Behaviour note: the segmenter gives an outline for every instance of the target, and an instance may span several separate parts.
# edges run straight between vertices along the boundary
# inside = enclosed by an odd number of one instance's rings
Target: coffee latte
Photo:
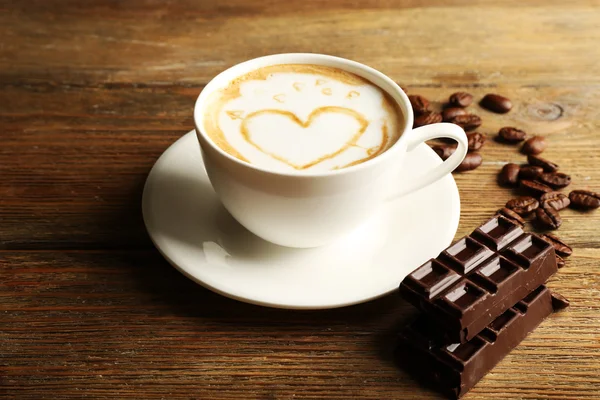
[[[326,171],[347,167],[365,162],[381,154],[397,141],[403,128],[403,118],[398,106],[382,89],[365,79],[340,69],[316,65],[285,64],[266,67],[251,72],[235,79],[226,87],[210,95],[205,110],[203,127],[209,138],[223,150],[236,158],[261,167],[281,171]]]

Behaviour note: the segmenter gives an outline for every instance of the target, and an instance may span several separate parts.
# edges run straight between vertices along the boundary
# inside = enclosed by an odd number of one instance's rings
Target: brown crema
[[[304,121],[290,110],[278,109],[267,107],[251,112],[223,110],[228,103],[242,96],[241,84],[251,81],[265,81],[274,74],[282,73],[306,74],[324,78],[315,80],[314,86],[323,86],[319,93],[323,96],[331,96],[331,88],[325,86],[326,79],[351,86],[345,97],[349,100],[360,96],[359,87],[369,85],[379,89],[382,95],[381,108],[389,115],[395,117],[394,130],[386,123],[382,123],[379,143],[364,149],[364,155],[334,168],[343,168],[362,163],[371,159],[386,151],[400,137],[404,119],[399,107],[389,94],[365,78],[337,68],[317,65],[301,64],[280,64],[261,68],[250,72],[234,79],[225,87],[210,94],[204,113],[203,128],[208,137],[225,152],[245,162],[252,163],[245,155],[228,140],[218,120],[224,112],[231,120],[239,120],[239,132],[244,141],[260,152],[297,170],[306,170],[324,161],[338,156],[350,148],[355,147],[363,148],[358,142],[367,129],[371,121],[361,114],[361,110],[339,106],[332,101],[331,105],[316,107]],[[286,117],[292,123],[307,130],[316,118],[327,113],[341,114],[355,119],[359,128],[353,132],[349,132],[348,140],[335,151],[320,155],[307,163],[294,163],[277,153],[270,151],[252,139],[249,129],[249,122],[259,116],[274,115]],[[296,92],[300,92],[305,84],[295,81],[291,86]],[[273,100],[284,104],[285,96],[274,95]]]

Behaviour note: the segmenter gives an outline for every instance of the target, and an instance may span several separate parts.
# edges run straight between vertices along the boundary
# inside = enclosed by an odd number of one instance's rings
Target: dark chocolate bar
[[[441,342],[438,330],[427,316],[422,315],[400,333],[396,356],[397,361],[409,372],[453,398],[459,398],[468,391],[547,317],[552,313],[555,302],[549,289],[542,285],[495,319],[477,335],[467,342],[448,345]]]
[[[436,259],[431,259],[406,277],[400,285],[400,293],[408,301],[431,317],[445,333],[448,343],[465,342],[473,338],[493,320],[518,301],[543,283],[558,270],[554,248],[537,235],[524,232],[521,227],[501,216],[495,216],[475,230],[472,234],[461,239],[442,252]]]

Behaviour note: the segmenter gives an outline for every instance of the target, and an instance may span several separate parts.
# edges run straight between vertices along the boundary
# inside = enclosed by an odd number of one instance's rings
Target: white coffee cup
[[[303,248],[325,245],[350,232],[367,219],[385,202],[425,187],[450,173],[461,163],[467,152],[467,138],[463,130],[457,125],[445,123],[434,124],[413,129],[413,112],[409,99],[402,89],[387,76],[372,68],[354,61],[326,55],[305,53],[291,53],[266,56],[247,61],[229,68],[212,79],[197,98],[194,111],[194,122],[203,157],[204,164],[213,188],[225,207],[239,223],[261,238],[283,246]],[[208,136],[204,129],[204,117],[208,98],[210,94],[225,87],[235,78],[257,69],[277,64],[314,64],[342,69],[367,79],[388,93],[398,104],[404,116],[403,132],[399,140],[383,153],[372,159],[354,166],[325,172],[285,172],[270,170],[242,161],[230,155],[217,146]],[[394,180],[402,166],[402,157],[424,141],[441,137],[454,139],[459,143],[453,155],[424,175],[415,171],[414,179],[401,182]]]

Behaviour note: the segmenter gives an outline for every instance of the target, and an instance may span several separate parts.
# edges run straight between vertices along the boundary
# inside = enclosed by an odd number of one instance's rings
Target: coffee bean
[[[548,160],[542,158],[538,156],[531,154],[527,156],[528,162],[530,165],[542,167],[544,171],[549,172],[554,172],[558,170],[558,165]]]
[[[557,189],[563,188],[567,186],[571,183],[571,177],[566,174],[558,172],[552,173],[543,173],[538,177],[538,181],[545,184]]]
[[[441,159],[445,161],[448,158],[454,153],[457,147],[456,143],[455,145],[449,144],[443,144],[441,145],[436,145],[432,146],[432,148],[438,155]]]
[[[537,194],[541,194],[549,192],[551,192],[554,190],[552,188],[548,186],[536,181],[526,180],[521,180],[519,183],[521,187]]]
[[[454,117],[461,115],[465,115],[469,113],[465,110],[465,109],[457,107],[451,107],[443,110],[442,113],[443,121],[447,122],[451,121]]]
[[[554,208],[555,210],[559,211],[569,206],[570,202],[569,198],[565,194],[558,192],[552,191],[554,192],[548,192],[544,194],[540,197],[540,201],[541,207],[547,208],[548,207]]]
[[[442,121],[442,117],[440,113],[429,111],[425,111],[420,115],[416,117],[415,117],[414,121],[413,128],[421,127],[422,126],[440,122]]]
[[[523,227],[525,223],[525,220],[518,214],[509,208],[503,207],[497,211],[497,214],[503,216],[508,219],[512,222],[519,226]]]
[[[475,129],[480,126],[482,122],[480,117],[476,115],[472,114],[468,114],[464,115],[460,115],[456,116],[448,121],[460,126],[466,131],[470,131]]]
[[[559,311],[568,307],[570,304],[569,300],[560,294],[555,292],[551,292],[551,299],[552,307],[554,311]]]
[[[467,133],[468,145],[468,150],[471,151],[478,151],[484,144],[486,140],[486,138],[483,134],[476,132],[469,132],[471,133]]]
[[[499,130],[498,134],[503,141],[510,143],[516,143],[521,141],[525,139],[527,135],[525,131],[512,127],[504,127]]]
[[[562,220],[558,212],[552,208],[537,208],[535,211],[538,224],[545,228],[550,229],[556,229],[561,226]]]
[[[519,179],[535,180],[537,177],[543,173],[543,169],[542,167],[526,165],[521,167],[519,175]]]
[[[581,209],[595,209],[600,207],[600,194],[591,191],[583,190],[575,190],[569,193],[569,198],[571,202],[571,207]]]
[[[459,166],[454,170],[458,172],[463,172],[473,170],[480,166],[482,163],[482,157],[480,153],[474,152],[469,152]]]
[[[541,235],[542,239],[543,239],[554,247],[556,254],[562,257],[568,257],[573,253],[572,248],[561,239],[553,234],[547,233],[548,234]]]
[[[528,196],[519,197],[509,200],[506,204],[506,208],[508,208],[522,216],[526,215],[530,213],[539,207],[539,202],[535,198]]]
[[[457,107],[465,107],[469,106],[472,102],[474,97],[470,94],[465,92],[456,92],[449,97],[449,103],[454,106]]]
[[[498,113],[505,113],[509,112],[512,108],[512,102],[508,98],[495,94],[486,94],[480,102],[481,106],[491,111]]]
[[[557,266],[558,269],[563,268],[565,265],[566,264],[564,259],[563,258],[556,254],[555,253],[555,258]]]
[[[545,150],[547,146],[546,142],[544,138],[540,136],[534,136],[526,141],[521,148],[521,152],[525,154],[532,154],[536,155],[541,153]]]
[[[501,185],[512,186],[516,186],[518,183],[518,179],[520,167],[516,164],[512,163],[509,163],[504,165],[500,172],[498,177],[498,181]]]
[[[409,95],[408,97],[415,115],[419,115],[428,111],[429,106],[430,104],[428,100],[424,97],[419,95]]]

